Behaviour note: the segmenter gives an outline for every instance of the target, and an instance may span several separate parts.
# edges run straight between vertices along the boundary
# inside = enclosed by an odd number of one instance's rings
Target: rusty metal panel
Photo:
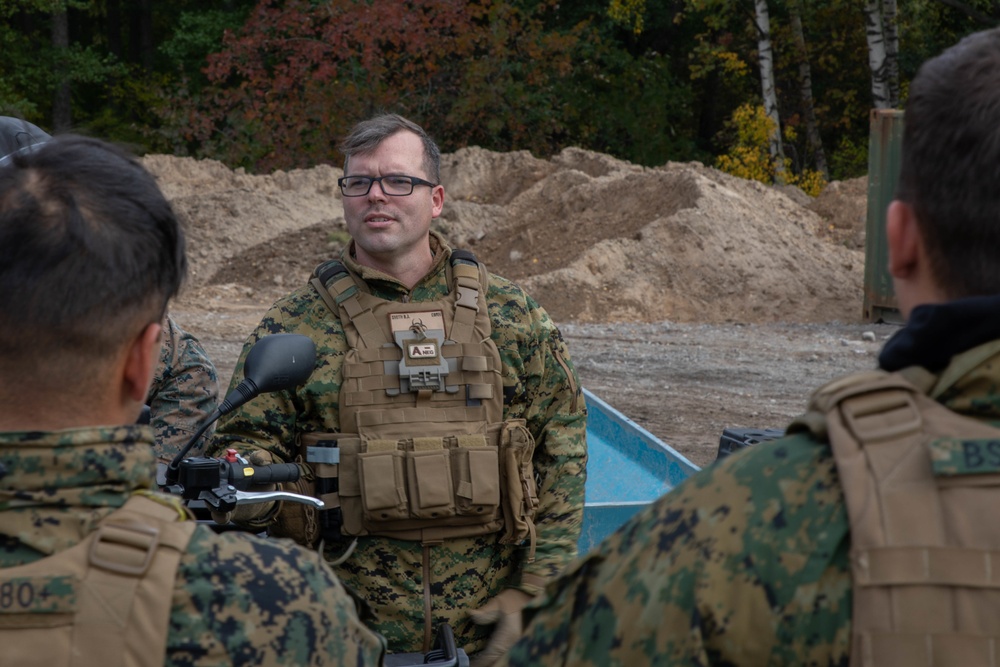
[[[899,176],[903,129],[903,110],[874,110],[870,113],[870,131],[864,286],[863,305],[863,320],[874,322],[898,322],[902,320],[888,267],[888,252],[886,230],[886,210],[892,199]]]

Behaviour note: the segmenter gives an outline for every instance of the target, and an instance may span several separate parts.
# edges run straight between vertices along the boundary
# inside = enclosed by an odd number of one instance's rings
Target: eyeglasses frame
[[[400,197],[413,195],[412,194],[417,185],[425,185],[433,188],[440,185],[417,177],[404,174],[388,174],[380,177],[360,176],[345,176],[338,179],[338,184],[344,197],[360,197],[368,195],[374,183],[378,181],[381,191],[387,196]],[[403,177],[411,180],[411,189],[409,193],[405,194],[393,194],[386,191],[382,184],[383,178],[395,178]],[[365,192],[360,194],[346,194],[344,191],[344,181],[349,178],[365,178],[369,179],[369,185]]]

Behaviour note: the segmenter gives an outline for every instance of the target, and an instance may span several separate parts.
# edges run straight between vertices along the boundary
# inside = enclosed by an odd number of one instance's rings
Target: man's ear
[[[160,354],[162,341],[162,325],[158,322],[147,324],[132,342],[128,350],[123,371],[123,390],[124,396],[138,403],[145,402],[147,393],[152,380],[153,373]]]
[[[894,199],[888,206],[886,226],[888,253],[888,266],[890,274],[897,280],[903,280],[912,279],[917,271],[921,268],[919,264],[922,255],[921,248],[922,240],[913,208],[910,204]]]
[[[443,211],[443,209],[445,198],[444,186],[439,185],[432,187],[432,218],[436,218],[440,216]]]

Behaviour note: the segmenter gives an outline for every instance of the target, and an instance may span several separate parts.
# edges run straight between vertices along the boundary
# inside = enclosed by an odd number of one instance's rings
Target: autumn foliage
[[[320,5],[306,0],[260,2],[240,32],[225,35],[223,51],[209,57],[206,73],[210,83],[197,98],[188,100],[188,136],[206,154],[259,171],[340,161],[335,145],[352,124],[378,110],[401,112],[427,126],[443,145],[464,145],[489,137],[491,145],[524,148],[544,152],[560,130],[557,120],[537,117],[535,110],[552,106],[538,103],[554,80],[569,73],[571,51],[577,39],[573,33],[544,32],[541,24],[549,3],[540,3],[530,10],[494,0],[414,0],[373,0],[367,3],[335,0]]]

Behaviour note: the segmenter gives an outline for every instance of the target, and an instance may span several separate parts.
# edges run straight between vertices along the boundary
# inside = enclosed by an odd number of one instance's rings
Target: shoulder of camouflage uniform
[[[360,622],[354,601],[321,556],[288,540],[263,539],[236,531],[217,534],[206,526],[199,526],[181,560],[175,590],[171,629],[174,645],[188,648],[204,643],[204,637],[212,637],[224,656],[241,655],[248,664],[286,664],[309,665],[341,664],[378,665],[385,650],[384,640]],[[232,631],[242,627],[254,627],[254,633]]]

